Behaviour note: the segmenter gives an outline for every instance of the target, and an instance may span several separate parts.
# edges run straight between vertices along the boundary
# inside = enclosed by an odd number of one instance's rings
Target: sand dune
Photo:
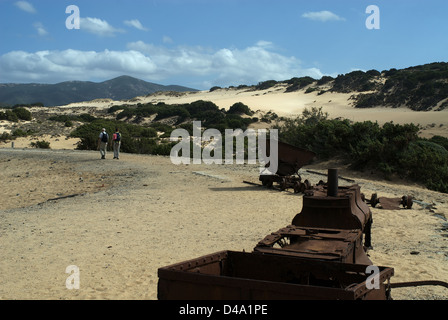
[[[227,109],[235,103],[241,102],[249,106],[251,110],[266,112],[272,111],[280,116],[293,117],[300,115],[305,108],[317,107],[328,113],[331,118],[336,118],[340,117],[354,121],[376,121],[380,124],[392,121],[399,124],[410,123],[419,124],[422,128],[422,136],[430,137],[434,135],[440,135],[448,137],[448,110],[438,111],[416,112],[406,108],[379,108],[357,109],[353,108],[352,93],[345,94],[329,92],[319,95],[315,92],[305,94],[305,88],[297,92],[285,93],[285,86],[278,85],[270,89],[254,91],[246,89],[219,89],[211,92],[207,91],[180,93],[176,94],[158,93],[143,97],[137,97],[128,101],[97,100],[90,102],[77,103],[60,107],[70,109],[82,107],[107,108],[114,105],[164,102],[168,104],[189,103],[199,100],[211,101],[221,108]]]

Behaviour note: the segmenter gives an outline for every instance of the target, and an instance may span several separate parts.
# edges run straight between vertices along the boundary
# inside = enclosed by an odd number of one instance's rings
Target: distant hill
[[[393,108],[404,107],[417,111],[426,111],[433,110],[438,111],[448,108],[448,63],[442,62],[432,63],[398,70],[394,68],[389,70],[379,71],[375,70],[363,71],[355,71],[335,77],[325,76],[318,80],[309,77],[293,78],[289,80],[281,81],[268,80],[260,83],[252,88],[256,90],[263,90],[278,84],[287,85],[285,92],[291,92],[303,90],[307,93],[316,92],[321,95],[326,92],[349,93],[353,94],[354,105],[356,108],[389,107]]]
[[[195,89],[174,85],[166,86],[145,81],[128,76],[121,76],[110,80],[98,83],[85,81],[69,81],[56,84],[40,84],[36,83],[26,84],[0,84],[0,105],[32,104],[38,102],[48,106],[53,106],[64,105],[76,102],[88,101],[96,99],[107,99],[120,100],[131,99],[138,96],[146,95],[160,91],[173,91],[177,92],[198,91]]]

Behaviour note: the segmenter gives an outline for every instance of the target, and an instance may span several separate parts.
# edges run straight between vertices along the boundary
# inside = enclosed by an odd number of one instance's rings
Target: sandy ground
[[[0,271],[0,299],[157,299],[157,268],[222,250],[252,251],[256,243],[272,232],[290,224],[294,216],[301,211],[302,195],[287,191],[270,190],[244,183],[244,180],[258,182],[258,167],[251,165],[173,165],[168,157],[122,154],[120,160],[99,160],[99,153],[82,151],[17,149],[2,148],[0,152],[1,178],[6,194],[0,199]],[[415,186],[404,186],[359,177],[341,169],[340,173],[360,184],[367,197],[375,192],[381,197],[399,197],[410,194],[424,202],[435,202],[435,213],[414,204],[413,209],[393,211],[373,208],[373,250],[368,252],[375,265],[392,267],[396,270],[392,282],[423,280],[437,280],[448,281],[448,233],[446,221],[443,217],[448,213],[448,195],[428,191]],[[392,289],[394,299],[448,299],[448,289],[440,287]],[[69,265],[78,265],[80,272],[80,289],[67,290],[65,282],[70,274],[64,272]],[[314,184],[324,177],[305,170],[310,169],[325,173],[326,164],[301,168],[301,176]],[[339,185],[352,185],[342,180]]]
[[[13,150],[10,142],[0,144],[0,177],[3,193],[0,204],[0,299],[157,299],[157,268],[223,250],[251,251],[257,243],[267,235],[289,224],[302,207],[302,195],[287,191],[281,192],[243,183],[244,179],[258,183],[258,167],[245,165],[173,165],[168,157],[122,154],[119,161],[110,159],[100,161],[98,152],[73,151],[78,140],[47,136],[15,139]],[[351,172],[340,167],[341,175],[355,180],[368,199],[375,192],[380,197],[399,197],[411,194],[415,199],[434,204],[432,212],[416,204],[409,210],[387,210],[373,207],[373,250],[368,252],[375,265],[392,267],[396,270],[391,282],[423,280],[448,280],[448,196],[413,185],[381,181],[372,174]],[[183,103],[202,99],[214,101],[220,107],[227,108],[236,102],[243,102],[253,110],[274,111],[279,115],[292,116],[300,114],[305,107],[320,106],[333,117],[344,117],[356,121],[370,120],[379,122],[420,123],[424,129],[421,134],[428,137],[437,134],[448,137],[448,111],[416,113],[405,109],[375,109],[355,110],[349,106],[349,95],[285,93],[274,89],[261,92],[223,90],[177,95],[155,95],[134,99],[133,102],[152,102]],[[448,289],[440,287],[392,289],[393,299],[448,299]],[[91,108],[104,108],[123,103],[106,100],[63,106],[59,110],[82,113]],[[332,163],[307,166],[301,170],[301,176],[314,184],[325,177],[305,171],[310,169],[325,173]],[[80,289],[66,289],[66,267],[76,265],[80,270]],[[52,150],[30,149],[30,143],[36,139],[50,141]],[[0,125],[0,133],[6,130],[7,123]],[[353,184],[340,180],[340,186]]]

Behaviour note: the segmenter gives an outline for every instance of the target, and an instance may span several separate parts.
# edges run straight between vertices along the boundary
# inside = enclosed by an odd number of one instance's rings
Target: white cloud
[[[249,85],[268,80],[286,80],[293,77],[308,76],[318,79],[323,75],[320,70],[303,68],[299,59],[282,55],[270,49],[272,44],[264,41],[245,48],[223,48],[216,50],[200,47],[180,46],[173,48],[146,43],[142,41],[128,43],[126,51],[83,51],[70,49],[61,51],[42,51],[31,53],[20,51],[13,51],[0,56],[0,82],[56,82],[70,80],[110,79],[122,75],[129,75],[149,81],[167,81],[171,83],[199,88],[205,83],[213,85],[226,86],[245,84]]]
[[[139,51],[150,57],[166,77],[183,76],[187,75],[193,77],[205,77],[214,84],[224,86],[244,84],[255,84],[261,81],[270,80],[285,80],[297,76],[303,76],[308,75],[319,79],[323,74],[317,69],[305,69],[301,67],[301,61],[294,57],[287,57],[272,51],[273,43],[265,41],[259,41],[256,45],[241,49],[234,49],[224,48],[217,50],[210,50],[200,47],[178,47],[174,49],[169,49],[140,41],[128,43],[128,49]]]
[[[173,43],[173,41],[170,37],[166,36],[163,36],[163,40],[162,38],[163,43]]]
[[[144,31],[148,31],[149,29],[144,27],[139,20],[135,19],[133,20],[125,20],[124,23],[125,25],[136,28],[136,29]]]
[[[46,36],[48,33],[41,22],[37,22],[33,25],[37,31],[39,36]]]
[[[22,51],[13,51],[0,56],[0,78],[0,82],[30,82],[34,81],[45,82],[54,82],[70,80],[90,80],[93,78],[108,79],[126,74],[134,75],[138,77],[145,77],[156,72],[157,68],[153,61],[148,57],[137,51],[111,51],[107,50],[100,52],[68,49],[63,51],[39,51],[34,53],[30,53]],[[1,79],[7,74],[8,79]]]
[[[89,17],[83,18],[81,16],[80,21],[80,29],[96,35],[109,37],[113,36],[117,33],[123,33],[124,31],[125,30],[115,28],[108,23],[107,21],[99,19],[100,18],[93,18]]]
[[[15,2],[15,4],[18,8],[26,12],[31,13],[35,13],[37,12],[33,5],[26,1],[19,1]]]
[[[269,41],[268,41],[261,40],[256,43],[256,46],[268,49],[272,49],[273,47],[273,43]]]
[[[320,11],[318,12],[311,12],[305,13],[301,16],[304,18],[316,21],[326,22],[329,21],[345,21],[345,19],[329,11]]]

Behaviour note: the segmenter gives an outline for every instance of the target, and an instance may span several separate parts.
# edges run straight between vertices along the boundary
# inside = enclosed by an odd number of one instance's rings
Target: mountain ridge
[[[10,83],[4,83],[0,84],[0,105],[8,106],[20,104],[31,104],[40,103],[46,106],[55,106],[66,105],[72,103],[100,99],[124,100],[161,91],[173,91],[177,92],[198,91],[197,89],[190,88],[178,85],[163,85],[149,82],[126,75],[123,75],[112,79],[101,82],[83,81],[74,80],[61,82],[54,84],[28,83],[24,84]]]

